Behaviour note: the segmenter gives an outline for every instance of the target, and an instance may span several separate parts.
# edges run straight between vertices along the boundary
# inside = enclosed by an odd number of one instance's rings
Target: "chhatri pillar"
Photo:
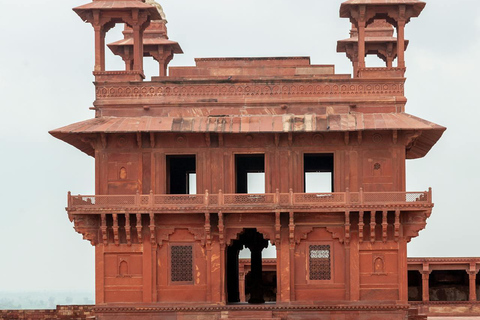
[[[393,26],[384,20],[376,20],[365,29],[365,55],[375,55],[384,61],[387,68],[393,68],[393,62],[397,57],[397,38],[393,36],[394,32]],[[354,69],[354,76],[358,76],[359,64],[359,31],[353,24],[350,33],[350,38],[337,41],[337,53],[345,52],[347,56],[351,61]],[[408,40],[404,40],[405,48],[408,46]]]
[[[173,58],[175,54],[182,54],[183,52],[178,42],[169,40],[167,33],[166,20],[153,20],[145,31],[143,41],[143,53],[145,57],[153,57],[159,64],[159,76],[163,77],[167,76],[167,68],[169,63]],[[133,54],[134,48],[134,43],[133,30],[127,24],[123,32],[124,36],[124,39],[108,44],[108,46],[113,53],[122,57],[125,62],[127,70],[132,70],[134,58]]]
[[[162,20],[161,15],[157,8],[141,1],[94,0],[90,3],[72,9],[85,21],[91,23],[94,28],[95,34],[95,61],[94,74],[97,81],[117,81],[121,80],[134,81],[140,81],[144,79],[143,70],[143,35],[144,31],[149,25],[151,20]],[[118,23],[128,25],[133,31],[133,63],[132,70],[116,71],[109,71],[105,70],[105,37],[107,32]]]
[[[405,25],[409,22],[412,17],[418,17],[425,6],[425,2],[414,0],[350,0],[342,3],[340,10],[340,17],[349,18],[357,30],[358,34],[358,63],[358,71],[354,76],[361,76],[362,69],[365,69],[365,56],[367,53],[367,36],[366,31],[369,25],[376,20],[381,19],[386,21],[395,27],[397,31],[396,43],[397,51],[397,68],[401,69],[405,69],[405,63],[404,52],[406,48],[405,37]]]

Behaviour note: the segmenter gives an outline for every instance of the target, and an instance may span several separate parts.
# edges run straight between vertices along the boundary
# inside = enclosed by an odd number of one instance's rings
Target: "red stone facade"
[[[196,59],[196,66],[170,68],[167,76],[167,65],[173,54],[182,52],[177,43],[167,38],[163,12],[159,6],[139,0],[120,1],[96,0],[74,9],[82,19],[92,24],[95,32],[95,118],[54,130],[51,134],[95,158],[96,195],[69,195],[67,212],[78,232],[96,248],[96,315],[98,319],[135,319],[148,316],[152,319],[264,319],[396,319],[415,318],[415,312],[409,311],[407,276],[407,243],[424,228],[433,208],[432,191],[408,192],[405,186],[405,160],[424,157],[441,136],[445,128],[405,113],[404,76],[405,24],[420,14],[426,3],[415,0],[350,0],[341,5],[340,14],[355,25],[347,46],[341,41],[338,49],[347,53],[354,65],[354,76],[336,74],[332,65],[311,65],[308,57],[270,58],[226,58]],[[117,23],[126,23],[125,40],[109,45],[110,49],[124,58],[125,71],[105,71],[105,33]],[[276,255],[274,303],[265,304],[261,252],[269,243],[275,246]],[[241,304],[239,251],[247,246],[252,253],[249,304]],[[145,82],[143,72],[143,56],[157,56],[160,75]],[[385,68],[367,68],[365,54],[375,54],[386,59]],[[392,25],[396,28],[397,37],[393,38]]]

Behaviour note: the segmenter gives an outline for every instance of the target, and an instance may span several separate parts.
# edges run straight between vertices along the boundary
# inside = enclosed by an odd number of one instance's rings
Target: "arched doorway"
[[[249,228],[242,231],[237,240],[233,240],[232,244],[227,247],[226,258],[226,271],[227,299],[228,303],[233,303],[240,302],[239,285],[239,252],[245,247],[249,249],[251,253],[251,269],[249,279],[250,287],[249,285],[250,297],[247,303],[256,304],[260,304],[265,303],[262,268],[262,250],[268,247],[268,240],[264,238],[262,234],[258,232],[255,228]]]

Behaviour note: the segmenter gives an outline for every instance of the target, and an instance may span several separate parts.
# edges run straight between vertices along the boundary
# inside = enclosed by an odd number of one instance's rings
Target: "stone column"
[[[430,271],[426,270],[428,271],[423,270],[425,271],[421,271],[422,277],[422,300],[423,302],[427,302],[430,300],[429,295],[429,279]]]
[[[133,67],[134,71],[138,71],[143,72],[143,34],[141,26],[138,24],[134,25],[133,25],[134,47],[133,49],[134,53],[134,63]]]
[[[103,26],[102,26],[99,21],[98,25],[94,25],[95,37],[95,62],[94,71],[105,71],[105,34]]]
[[[404,57],[405,51],[405,38],[404,31],[406,22],[405,20],[406,6],[404,5],[400,5],[399,8],[399,18],[397,22],[397,65],[400,69],[405,67],[405,61]]]
[[[245,272],[243,271],[239,273],[239,290],[240,302],[246,302],[245,291]]]
[[[475,269],[473,270],[468,271],[469,277],[469,301],[475,301],[477,300],[476,291],[476,280],[477,272]]]
[[[365,66],[365,33],[366,23],[365,19],[366,7],[365,5],[360,5],[359,8],[359,15],[357,23],[358,35],[358,67],[360,68],[364,68]]]
[[[248,302],[254,304],[260,304],[265,302],[263,295],[262,272],[262,254],[263,246],[256,244],[248,248],[251,250],[251,279],[252,283],[251,290],[251,294],[250,298]]]

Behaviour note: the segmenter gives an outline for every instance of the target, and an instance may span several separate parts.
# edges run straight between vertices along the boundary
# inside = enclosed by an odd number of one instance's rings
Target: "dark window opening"
[[[331,264],[330,245],[309,245],[309,276],[310,280],[331,280]]]
[[[236,193],[265,193],[265,159],[263,154],[258,155],[236,155],[235,158],[236,182]]]
[[[194,155],[189,155],[183,156],[174,155],[166,157],[167,173],[167,194],[196,194],[196,159]]]
[[[249,228],[244,230],[226,249],[226,278],[227,300],[228,303],[246,302],[254,304],[260,304],[266,301],[276,301],[276,265],[264,265],[265,260],[262,259],[264,249],[268,248],[269,244],[269,240],[264,238],[263,234],[259,233],[256,229]],[[244,248],[248,248],[250,260],[250,264],[244,264],[244,274],[245,278],[240,278],[239,257],[241,250],[243,258],[246,258]],[[276,251],[273,246],[271,250]]]
[[[478,272],[476,276],[476,295],[477,301],[480,301],[480,272]]]
[[[276,302],[277,288],[277,280],[276,271],[262,271],[262,277],[263,297],[266,302]],[[245,300],[247,301],[250,299],[253,286],[253,280],[252,282],[251,272],[248,272],[245,276]]]
[[[305,193],[325,193],[334,192],[334,163],[333,154],[304,154],[304,183]]]
[[[193,282],[193,247],[190,245],[180,245],[178,246],[171,246],[171,282]]]
[[[430,301],[469,301],[469,274],[464,270],[435,270],[431,272],[429,279],[429,291]]]
[[[422,275],[419,271],[415,270],[409,270],[408,273],[408,300],[411,301],[422,301]]]

